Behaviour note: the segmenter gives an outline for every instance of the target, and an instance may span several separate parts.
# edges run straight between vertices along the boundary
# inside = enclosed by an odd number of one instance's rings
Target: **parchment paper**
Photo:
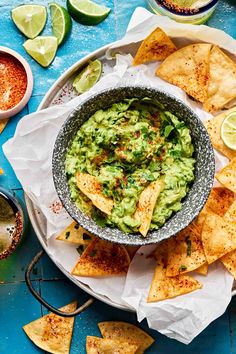
[[[54,260],[70,272],[77,261],[79,256],[74,246],[63,243],[55,240],[55,236],[70,223],[71,219],[61,205],[58,198],[53,184],[51,166],[52,153],[55,140],[61,126],[71,111],[86,98],[101,90],[112,86],[131,83],[152,86],[175,95],[192,108],[202,120],[210,119],[211,115],[203,111],[201,105],[189,99],[182,90],[155,77],[154,73],[158,64],[141,65],[137,67],[131,67],[132,57],[129,53],[117,55],[116,65],[113,72],[101,79],[91,90],[66,104],[49,108],[26,116],[19,122],[14,137],[4,144],[3,149],[25,191],[33,202],[46,217],[45,234],[48,239],[48,250]],[[127,306],[136,310],[139,322],[146,317],[150,327],[159,331],[167,336],[187,344],[211,322],[222,314],[230,301],[233,278],[218,261],[212,265],[207,277],[195,275],[203,285],[202,289],[176,298],[150,304],[145,303],[155,266],[154,261],[146,257],[154,246],[145,246],[140,249],[132,261],[127,277],[105,278],[100,279],[79,277],[79,280],[88,285],[99,294],[105,295],[113,301]],[[192,42],[207,41],[219,45],[236,56],[236,42],[224,32],[204,26],[196,26],[179,24],[167,18],[154,15],[139,7],[133,15],[126,36],[114,47],[108,51],[107,56],[113,56],[119,45],[119,53],[126,48],[126,53],[132,52],[134,43],[139,42],[157,26],[162,27],[174,40],[179,47]],[[229,161],[218,153],[215,154],[217,171]]]

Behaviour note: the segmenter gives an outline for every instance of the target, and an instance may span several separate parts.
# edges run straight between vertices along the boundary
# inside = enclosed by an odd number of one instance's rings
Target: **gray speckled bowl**
[[[98,94],[94,95],[78,106],[69,116],[63,125],[57,137],[54,148],[52,162],[54,183],[59,197],[71,217],[87,230],[101,238],[110,241],[122,244],[133,245],[143,245],[157,243],[172,236],[190,224],[193,219],[197,216],[204,205],[210,192],[213,183],[215,170],[215,162],[213,149],[209,137],[205,128],[200,120],[189,107],[173,96],[153,88],[134,86],[123,86],[109,89]],[[182,209],[176,213],[158,230],[149,232],[146,239],[139,234],[126,234],[116,228],[107,227],[103,228],[99,226],[89,217],[79,210],[71,199],[64,166],[66,153],[76,134],[82,124],[94,113],[99,109],[103,109],[109,107],[112,103],[121,101],[125,98],[131,98],[133,97],[142,98],[149,97],[161,102],[170,112],[174,113],[177,117],[186,122],[191,131],[192,140],[195,147],[195,156],[196,160],[195,171],[195,179],[188,193],[183,202]]]

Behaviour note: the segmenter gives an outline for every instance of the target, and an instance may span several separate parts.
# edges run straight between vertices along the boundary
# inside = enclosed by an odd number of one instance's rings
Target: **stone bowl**
[[[52,162],[53,179],[57,193],[63,205],[72,218],[80,225],[93,234],[105,240],[121,244],[137,246],[158,243],[173,236],[191,223],[197,216],[203,207],[208,197],[213,184],[215,169],[215,161],[214,154],[210,139],[206,130],[202,122],[190,108],[180,100],[166,92],[160,91],[154,88],[139,86],[118,86],[103,91],[97,94],[91,96],[78,106],[68,117],[61,128],[57,137],[54,147]],[[117,102],[121,101],[126,98],[132,98],[134,97],[141,98],[148,97],[158,101],[168,110],[173,113],[181,120],[185,121],[190,130],[192,139],[195,149],[194,156],[196,160],[195,169],[195,178],[186,196],[182,202],[182,209],[167,220],[165,224],[159,229],[154,231],[149,231],[145,238],[140,234],[126,234],[117,228],[105,227],[101,227],[93,220],[79,209],[72,200],[70,196],[70,192],[65,171],[65,159],[67,151],[81,125],[93,114],[98,110],[106,108]]]

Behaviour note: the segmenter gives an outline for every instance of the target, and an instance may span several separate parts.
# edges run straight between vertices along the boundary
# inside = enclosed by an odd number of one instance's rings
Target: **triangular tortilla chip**
[[[95,177],[88,174],[80,173],[78,172],[76,175],[77,186],[92,202],[95,206],[103,212],[108,215],[111,215],[111,213],[113,206],[113,200],[104,196],[102,193],[102,189],[100,184]]]
[[[148,348],[153,344],[154,340],[151,336],[136,326],[132,324],[125,322],[113,321],[104,322],[98,323],[98,326],[103,337],[103,338],[123,340],[131,345],[138,345],[138,349],[135,354],[141,354]]]
[[[198,274],[205,275],[207,275],[208,271],[208,263],[206,263],[204,264],[195,270]]]
[[[212,213],[216,214],[220,216],[224,216],[224,215],[227,211],[234,200],[234,193],[228,189],[224,187],[214,187],[212,189],[208,199],[204,207],[198,216],[196,222],[195,222],[198,228],[199,228],[199,232],[201,232],[203,224],[208,213]]]
[[[56,315],[52,313],[48,314],[24,326],[23,328],[28,337],[32,340],[35,345],[44,350],[50,353],[59,354],[69,354],[74,322],[74,317],[67,318]],[[77,302],[75,301],[59,309],[66,312],[73,312],[77,307]]]
[[[229,189],[235,193],[236,193],[236,158],[234,158],[222,169],[215,175],[216,179],[222,184]]]
[[[206,259],[203,248],[201,240],[201,236],[196,226],[193,223],[187,227],[176,235],[168,240],[168,259],[167,263],[166,276],[171,277],[184,273],[192,271],[198,268],[206,263]]]
[[[236,97],[236,63],[231,59],[217,46],[213,46],[210,55],[210,61],[209,82],[207,94],[207,98],[204,103],[204,107],[207,111],[212,112],[217,111],[221,109],[229,102]]]
[[[220,259],[221,261],[227,269],[234,277],[236,280],[236,250],[235,250],[233,251],[232,251],[227,254]],[[234,202],[230,207],[224,217],[224,219],[230,222],[236,223],[236,201],[234,201]]]
[[[0,119],[0,135],[2,133],[6,126],[9,120],[8,118],[6,119]]]
[[[166,274],[165,262],[162,257],[159,257],[155,271],[152,281],[148,296],[147,303],[155,302],[171,298],[188,293],[201,288],[203,286],[198,281],[191,277],[187,275],[180,275],[173,277],[167,277]]]
[[[118,339],[117,340],[100,338],[92,336],[87,336],[86,341],[86,354],[135,354],[137,349],[138,349],[138,345],[132,344],[122,341]]]
[[[231,149],[226,146],[221,138],[221,126],[225,118],[228,114],[232,112],[236,112],[236,107],[232,108],[232,109],[225,111],[222,113],[210,119],[205,122],[204,123],[205,126],[211,139],[211,140],[213,147],[229,159],[233,159],[236,155],[236,151],[235,151]]]
[[[86,248],[72,272],[72,274],[79,276],[95,277],[104,276],[111,276],[124,275],[127,273],[130,262],[130,257],[124,246],[105,241],[98,238],[96,238]]]
[[[77,222],[72,222],[71,224],[58,235],[56,239],[59,240],[61,240],[70,243],[81,245],[88,245],[94,237],[92,234],[80,226],[79,226]]]
[[[141,225],[139,229],[140,233],[145,237],[147,235],[150,225],[156,201],[161,191],[162,187],[162,182],[157,180],[157,181],[152,182],[144,189],[140,195],[136,211],[134,215],[135,219],[141,222]]]
[[[162,61],[176,50],[176,48],[174,44],[171,40],[161,28],[156,28],[149,36],[144,39],[139,48],[137,52],[133,61],[133,65],[137,65],[152,61]]]
[[[236,224],[227,222],[224,218],[214,214],[208,214],[205,219],[202,230],[202,234],[201,234],[204,251],[208,262],[210,264],[222,257],[229,252],[233,251],[236,247]]]
[[[169,82],[179,87],[195,99],[201,102],[205,101],[207,97],[207,92],[209,73],[209,62],[210,52],[212,45],[203,43],[198,43],[189,45],[178,50],[166,58],[162,64],[157,68],[156,75]]]
[[[229,272],[233,275],[234,279],[236,279],[236,252],[235,250],[233,251],[228,253],[220,259],[221,261]]]
[[[229,208],[225,214],[225,220],[227,220],[227,221],[236,223],[236,200],[234,200],[234,201]]]

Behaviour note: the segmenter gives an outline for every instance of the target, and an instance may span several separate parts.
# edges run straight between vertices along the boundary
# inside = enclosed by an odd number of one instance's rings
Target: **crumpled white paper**
[[[51,165],[52,152],[55,140],[61,126],[70,112],[84,100],[91,95],[101,90],[112,86],[132,83],[157,87],[162,90],[174,94],[193,109],[202,120],[210,119],[211,115],[203,111],[201,105],[189,99],[185,93],[177,87],[163,81],[154,75],[157,63],[135,67],[131,66],[132,59],[131,54],[118,55],[114,71],[103,78],[88,92],[63,105],[53,107],[26,116],[19,122],[14,137],[4,144],[3,149],[25,191],[35,205],[39,208],[46,218],[45,234],[48,239],[48,252],[54,261],[70,273],[78,258],[78,254],[74,246],[65,244],[55,240],[55,235],[70,223],[71,219],[63,208],[58,208],[57,213],[53,212],[53,205],[60,205],[53,183]],[[159,331],[167,336],[187,344],[211,322],[224,313],[231,298],[231,291],[233,283],[233,278],[218,261],[211,266],[207,277],[195,275],[203,285],[203,289],[172,299],[150,304],[145,303],[147,296],[154,270],[155,264],[153,260],[146,257],[154,246],[141,247],[133,259],[127,277],[105,278],[100,279],[76,277],[82,282],[88,285],[97,293],[106,296],[114,302],[128,307],[135,310],[140,321],[146,317],[150,327]],[[157,26],[161,27],[172,37],[179,47],[192,42],[207,41],[216,44],[236,55],[236,42],[224,32],[204,26],[196,26],[179,24],[167,18],[154,15],[139,7],[133,15],[125,37],[109,51],[108,56],[113,54],[121,46],[125,48],[130,43],[129,48],[132,53],[132,44],[140,41]],[[216,165],[218,170],[227,163],[227,159],[216,152]]]

